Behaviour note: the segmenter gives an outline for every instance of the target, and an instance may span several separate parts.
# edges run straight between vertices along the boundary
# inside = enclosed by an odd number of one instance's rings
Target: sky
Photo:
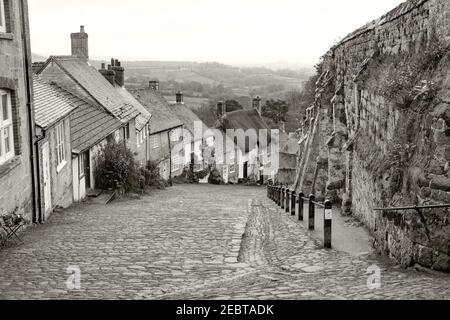
[[[194,61],[215,61],[225,63],[253,64],[279,62],[289,62],[312,66],[338,40],[362,25],[381,16],[405,0],[188,0],[28,0],[29,6],[32,52],[43,55],[70,54],[70,33],[79,31],[80,25],[84,25],[89,36],[89,48],[91,59],[106,59],[113,56],[121,60]]]

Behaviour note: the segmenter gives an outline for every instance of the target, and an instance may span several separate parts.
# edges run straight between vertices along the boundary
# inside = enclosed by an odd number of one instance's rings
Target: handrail
[[[416,206],[400,207],[382,208],[373,208],[374,211],[388,211],[405,210],[409,210],[426,209],[445,208],[450,208],[450,204],[441,204],[443,205],[438,205],[420,206]]]

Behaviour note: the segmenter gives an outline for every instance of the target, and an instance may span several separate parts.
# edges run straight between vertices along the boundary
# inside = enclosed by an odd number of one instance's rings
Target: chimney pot
[[[104,70],[105,70],[105,63],[102,63],[101,65],[101,69]]]
[[[180,90],[178,93],[177,91],[176,98],[176,103],[183,103],[183,94]]]
[[[80,33],[85,33],[85,29],[84,25],[81,25],[80,28]]]
[[[220,117],[221,117],[226,114],[226,105],[221,101],[219,101],[217,105],[217,112],[219,116]]]

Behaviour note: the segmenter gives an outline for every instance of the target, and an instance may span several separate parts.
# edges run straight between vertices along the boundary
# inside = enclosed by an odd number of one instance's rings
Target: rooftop
[[[141,103],[152,116],[150,120],[150,134],[154,134],[172,129],[183,125],[183,123],[171,109],[170,105],[167,101],[161,94],[156,91],[149,88],[144,89],[133,90],[132,93],[137,100]]]
[[[37,76],[33,76],[34,105],[35,115],[35,123],[41,128],[45,129],[67,116],[74,110],[74,106],[59,92],[55,86],[46,83]]]
[[[96,101],[110,112],[121,121],[125,123],[138,116],[141,113],[132,105],[93,67],[84,61],[74,56],[51,56],[47,61],[45,66],[38,73],[42,73],[49,64],[55,63],[71,78],[80,86]],[[68,88],[71,92],[75,91],[75,88],[71,88],[65,81],[64,86],[68,86]]]
[[[71,133],[72,151],[74,153],[82,153],[98,143],[123,126],[123,123],[106,111],[100,106],[89,103],[88,101],[69,92],[63,89],[59,88],[60,94],[76,108],[70,115],[71,124],[70,122]]]

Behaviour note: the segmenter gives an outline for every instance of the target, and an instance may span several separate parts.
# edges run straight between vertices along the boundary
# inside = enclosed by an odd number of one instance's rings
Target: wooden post
[[[276,194],[276,202],[278,206],[282,205],[280,204],[281,194],[281,187],[277,187]]]
[[[291,194],[291,215],[294,216],[295,216],[296,212],[296,194],[294,189]]]
[[[324,218],[324,247],[327,248],[332,248],[332,205],[331,201],[327,200],[325,201]]]
[[[315,200],[315,196],[311,194],[309,198],[309,208],[308,210],[309,220],[308,222],[309,230],[314,230],[315,228],[315,206],[314,202]]]
[[[284,209],[285,201],[285,190],[282,186],[281,191],[281,198],[280,205],[281,209]]]
[[[304,219],[304,193],[302,192],[300,192],[298,196],[298,213],[299,211],[298,219],[299,221],[303,221]]]

